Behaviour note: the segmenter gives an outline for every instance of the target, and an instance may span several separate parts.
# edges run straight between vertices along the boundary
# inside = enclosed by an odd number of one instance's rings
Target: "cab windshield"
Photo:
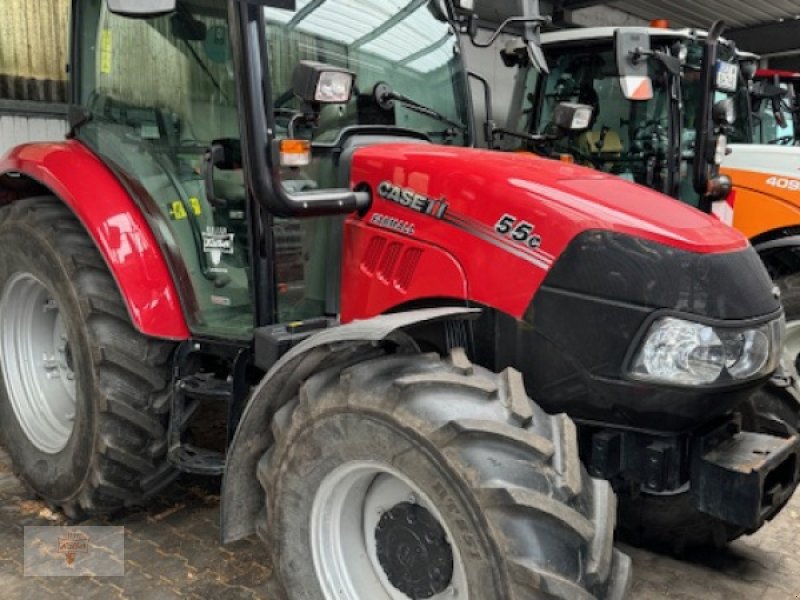
[[[687,58],[682,70],[680,98],[673,77],[658,59],[648,60],[649,75],[653,84],[653,98],[647,101],[626,100],[620,85],[612,40],[579,47],[552,45],[544,49],[551,68],[549,75],[529,74],[528,90],[536,90],[532,106],[526,111],[529,116],[527,129],[530,133],[558,135],[553,151],[573,155],[578,162],[670,194],[676,194],[687,203],[697,205],[700,199],[692,187],[692,164],[694,153],[696,118],[702,92],[700,82],[704,41],[653,37],[651,41],[653,50],[672,54],[675,41],[687,44]],[[565,135],[556,131],[552,123],[555,106],[561,102],[588,104],[595,110],[589,130]],[[739,76],[739,85],[732,91],[715,91],[714,102],[733,97],[737,119],[728,135],[729,142],[747,143],[751,140],[750,119],[747,88]],[[678,142],[681,159],[676,189],[667,174],[667,155]],[[733,47],[719,44],[719,62],[729,64],[737,62]],[[683,110],[678,112],[678,101]],[[680,123],[675,122],[680,113]]]
[[[299,61],[310,60],[348,69],[356,74],[356,86],[350,103],[324,106],[318,126],[308,134],[315,144],[331,143],[348,127],[377,125],[409,129],[424,134],[437,143],[464,145],[469,143],[465,79],[458,50],[458,40],[448,24],[436,10],[433,2],[400,0],[297,0],[296,10],[265,8],[271,79],[279,136],[286,135],[286,123],[300,106],[292,90],[292,72]],[[390,107],[380,106],[372,92],[378,83],[387,83],[394,90],[430,110],[420,110],[397,101]]]
[[[593,107],[593,116],[589,129],[572,135],[560,136],[554,147],[555,152],[572,154],[579,162],[639,183],[660,189],[665,179],[664,160],[669,144],[670,98],[668,74],[659,62],[650,61],[649,69],[655,93],[652,100],[631,102],[624,97],[619,81],[613,48],[605,45],[595,47],[583,45],[578,48],[551,48],[544,51],[551,71],[540,84],[539,109],[532,111],[528,131],[534,134],[558,134],[553,125],[553,116],[556,105],[563,102],[586,104]]]

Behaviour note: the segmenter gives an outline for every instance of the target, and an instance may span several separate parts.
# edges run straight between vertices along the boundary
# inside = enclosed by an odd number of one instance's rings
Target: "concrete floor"
[[[131,514],[113,524],[125,526],[125,577],[23,577],[23,526],[57,524],[63,521],[27,493],[11,473],[7,457],[0,449],[0,597],[4,600],[28,600],[76,598],[105,600],[116,599],[148,600],[199,599],[227,600],[250,599],[282,600],[270,578],[271,572],[268,557],[258,541],[246,541],[223,547],[218,544],[218,494],[214,480],[183,479],[144,510]],[[800,600],[800,496],[799,492],[779,517],[755,535],[735,542],[724,551],[693,556],[688,560],[680,560],[626,547],[634,562],[633,599],[730,600],[737,599]],[[94,519],[90,524],[111,524]]]

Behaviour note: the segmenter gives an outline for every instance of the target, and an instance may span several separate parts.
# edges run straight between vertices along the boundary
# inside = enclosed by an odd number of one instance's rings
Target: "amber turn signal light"
[[[285,139],[280,142],[280,164],[284,167],[301,167],[309,165],[311,161],[311,143],[306,140]]]

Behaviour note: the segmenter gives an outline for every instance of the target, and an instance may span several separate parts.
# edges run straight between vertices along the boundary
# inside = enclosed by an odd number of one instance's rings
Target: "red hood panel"
[[[531,220],[543,237],[543,248],[556,256],[561,249],[546,240],[555,236],[564,244],[577,234],[588,229],[598,229],[622,232],[689,251],[703,253],[736,251],[745,248],[748,242],[741,234],[717,220],[678,201],[639,185],[583,167],[541,158],[525,153],[512,153],[414,144],[410,145],[385,145],[368,147],[357,151],[353,173],[354,183],[365,181],[378,185],[389,173],[391,182],[432,198],[446,197],[450,210],[477,218],[493,226],[503,213],[516,210],[516,215]],[[371,165],[380,166],[381,178],[373,182]]]
[[[461,298],[491,306],[520,318],[553,264],[577,235],[588,230],[616,231],[695,253],[722,253],[745,249],[749,244],[742,235],[709,216],[649,189],[585,168],[528,155],[419,144],[373,145],[357,150],[352,160],[352,185],[369,184],[374,200],[367,215],[350,217],[345,243],[343,320],[379,313],[399,305],[431,296]],[[371,275],[376,265],[393,265],[401,251],[416,256],[426,253],[417,272],[426,274],[397,286],[389,280],[377,285]],[[449,266],[441,255],[434,269],[433,256],[440,252],[456,261]],[[376,251],[381,248],[392,249],[391,255]]]

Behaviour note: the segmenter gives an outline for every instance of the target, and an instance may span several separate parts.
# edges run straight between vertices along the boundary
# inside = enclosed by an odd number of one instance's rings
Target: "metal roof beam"
[[[610,4],[610,1],[596,0],[557,0],[554,3],[554,10],[574,10],[594,6]]]
[[[350,45],[350,49],[353,50],[365,45],[379,37],[412,14],[418,9],[426,4],[429,0],[413,0],[392,17],[368,34],[356,40]]]
[[[442,37],[442,38],[431,44],[410,55],[401,61],[397,63],[400,66],[406,65],[430,53],[435,51],[440,48],[451,38],[451,34],[449,32]]]
[[[291,19],[287,24],[287,29],[294,29],[304,20],[309,16],[323,4],[326,0],[314,0],[306,5],[299,11]]]

